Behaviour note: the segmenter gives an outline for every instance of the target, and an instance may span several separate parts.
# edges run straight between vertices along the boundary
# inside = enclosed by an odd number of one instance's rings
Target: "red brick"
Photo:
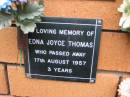
[[[30,79],[25,77],[25,75],[24,68],[22,67],[16,66],[18,67],[12,66],[8,66],[8,71],[10,83],[11,93],[11,95],[22,96],[39,97],[115,97],[118,80],[119,79],[118,75],[114,74],[104,73],[98,73],[97,76],[97,81],[95,84],[79,83],[73,82],[55,81],[46,80]]]
[[[7,79],[6,79],[4,66],[0,64],[0,94],[7,94],[8,93],[7,82],[6,84],[7,80],[6,82]]]
[[[101,38],[100,52],[99,56],[98,69],[109,70],[120,71],[129,72],[130,70],[130,36],[129,34],[119,33],[103,32]]]
[[[15,27],[11,27],[6,29],[0,30],[0,62],[14,63],[18,63],[16,64],[20,63],[20,55],[19,50],[17,44],[18,44],[17,41],[18,43],[17,36],[17,30]]]
[[[75,1],[71,0],[44,0],[45,2],[45,15],[48,16],[66,17],[79,18],[94,18],[94,19],[96,18],[103,19],[103,28],[108,29],[119,29],[118,22],[119,24],[119,20],[121,16],[121,15],[117,10],[117,9],[120,5],[122,2],[122,0],[73,0]]]
[[[1,62],[16,63],[17,61],[17,56],[18,52],[17,45],[17,38],[16,29],[12,27],[7,29],[1,30],[0,31],[0,62]]]

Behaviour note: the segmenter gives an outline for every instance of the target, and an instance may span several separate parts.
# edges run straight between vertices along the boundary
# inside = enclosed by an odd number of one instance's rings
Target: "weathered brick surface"
[[[103,34],[102,32],[101,40],[100,51],[99,58],[98,69],[109,70],[120,71],[129,72],[130,70],[130,59],[129,61],[130,57],[130,36],[129,34],[119,33],[104,32]]]
[[[17,56],[18,52],[17,45],[17,38],[16,29],[12,27],[11,28],[0,30],[0,62],[15,63],[17,63]]]
[[[71,82],[56,81],[44,80],[30,79],[25,77],[25,75],[24,68],[22,67],[16,66],[18,67],[12,66],[8,66],[9,79],[10,81],[11,95],[22,96],[39,97],[115,97],[118,80],[119,79],[118,75],[106,73],[98,73],[97,76],[97,82],[94,84],[81,83]]]
[[[5,76],[4,66],[1,64],[0,65],[0,94],[7,94],[8,92],[7,85],[6,81],[7,83],[6,79],[7,80]]]
[[[45,15],[48,16],[66,17],[79,18],[96,18],[103,19],[103,28],[108,29],[119,29],[118,23],[121,15],[117,10],[117,9],[120,5],[122,2],[122,0],[73,0],[75,1],[71,0],[44,0],[45,2]]]

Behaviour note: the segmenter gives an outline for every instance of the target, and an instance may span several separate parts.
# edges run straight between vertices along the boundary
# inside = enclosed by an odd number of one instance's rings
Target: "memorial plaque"
[[[98,54],[100,38],[100,34],[102,26],[102,20],[98,19],[84,19],[64,18],[44,17],[43,16],[42,21],[43,22],[37,23],[37,26],[34,33],[29,33],[28,38],[28,45],[29,43],[28,52],[28,63],[26,66],[26,74],[28,77],[35,78],[47,79],[58,80],[68,81],[87,82],[94,83],[96,79],[96,73],[98,58]]]

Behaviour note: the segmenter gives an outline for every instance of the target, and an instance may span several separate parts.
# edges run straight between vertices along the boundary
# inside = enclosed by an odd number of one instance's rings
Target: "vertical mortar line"
[[[11,91],[10,93],[10,86],[8,73],[7,66],[7,64],[4,64],[4,72],[6,80],[7,87],[8,89],[8,93],[6,94],[10,95]]]

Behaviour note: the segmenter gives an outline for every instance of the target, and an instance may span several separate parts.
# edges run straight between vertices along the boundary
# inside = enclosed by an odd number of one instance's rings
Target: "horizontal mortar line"
[[[21,64],[21,65],[17,63],[13,63],[5,62],[0,62],[1,65],[5,65],[9,66],[7,65],[14,66],[24,66],[26,64]]]
[[[129,34],[127,33],[129,32],[120,30],[108,29],[102,29],[103,32],[107,32],[114,33],[112,32],[117,33],[122,33]]]
[[[98,24],[97,25],[95,24],[87,24],[75,23],[67,23],[55,22],[39,22],[39,23],[52,24],[66,24],[64,25],[68,24],[73,25],[78,25],[91,26],[103,26]]]
[[[116,33],[122,33],[129,34],[127,33],[129,32],[120,30],[108,29],[103,29],[101,30],[105,32]],[[12,25],[12,27],[17,27],[14,25]]]
[[[128,71],[124,72],[126,71],[122,71],[110,70],[105,70],[97,69],[97,72],[102,73],[102,72],[107,73],[112,73],[120,75],[118,74],[122,75],[125,74],[130,75],[130,72]],[[1,65],[14,66],[19,66],[20,68],[20,65],[21,64],[16,63],[12,63],[4,62],[0,62]],[[22,64],[21,66],[24,67],[25,67],[25,64]]]
[[[118,74],[119,75],[120,74],[121,75],[125,74],[130,75],[130,72],[126,71],[125,73],[125,71],[121,71],[111,70],[105,70],[97,69],[97,72],[101,73],[99,72],[103,73],[101,72],[108,73]],[[0,62],[1,65],[13,66],[17,66],[21,67],[19,66],[25,67],[25,64],[19,65],[21,64],[15,63],[10,63],[4,62]]]
[[[126,71],[125,73],[125,71],[121,71],[111,70],[103,70],[99,69],[98,68],[97,73],[107,73],[111,74],[109,73],[114,74],[121,76],[126,75],[130,75],[130,72]]]

